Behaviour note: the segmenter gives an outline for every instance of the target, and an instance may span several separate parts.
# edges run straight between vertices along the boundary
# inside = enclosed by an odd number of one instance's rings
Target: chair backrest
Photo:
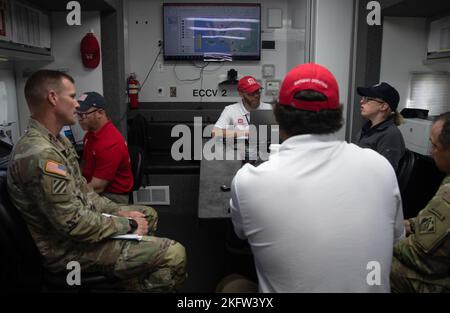
[[[405,153],[401,160],[400,160],[397,173],[397,177],[400,189],[402,192],[405,191],[413,173],[415,162],[415,153],[410,150],[406,149]]]
[[[43,269],[41,256],[28,229],[27,225],[20,213],[10,201],[7,189],[6,171],[0,169],[0,248],[2,255],[1,259],[0,278],[3,288],[11,290],[40,290],[42,285]]]
[[[129,146],[133,146],[142,147],[144,154],[149,155],[150,145],[150,132],[147,119],[142,115],[138,113],[137,115],[132,118],[129,122],[128,129],[128,134],[127,138]]]
[[[134,181],[133,190],[137,190],[138,188],[142,186],[143,180],[143,176],[145,160],[145,155],[143,149],[137,146],[128,146],[129,156],[130,154],[131,165],[133,176]]]
[[[406,149],[405,153],[401,160],[400,160],[397,172],[397,178],[400,191],[403,201],[403,208],[404,216],[407,217],[406,197],[408,197],[408,186],[411,180],[414,170],[416,157],[414,153],[410,150]]]
[[[9,156],[11,152],[13,146],[12,145],[1,140],[0,141],[0,158],[7,156]]]
[[[62,290],[77,289],[77,286],[69,287],[66,282],[66,273],[52,273],[45,269],[43,265],[43,258],[38,249],[30,233],[27,225],[20,212],[11,202],[7,188],[7,172],[3,165],[0,168],[0,249],[1,253],[0,262],[0,290],[21,291],[39,291],[47,289]],[[90,272],[83,274],[80,289],[88,290],[92,288],[97,288],[102,289],[101,284],[106,284],[116,282],[117,278],[112,275],[101,274],[101,273]]]

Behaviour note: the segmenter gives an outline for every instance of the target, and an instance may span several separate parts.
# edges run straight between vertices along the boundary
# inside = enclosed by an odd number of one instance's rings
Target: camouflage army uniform
[[[392,292],[450,292],[450,179],[449,175],[443,182],[433,199],[428,204],[418,215],[416,218],[410,220],[414,233],[394,246],[394,254],[391,273],[391,286]]]
[[[85,271],[95,271],[114,275],[122,279],[135,290],[150,291],[168,291],[178,287],[185,279],[186,257],[184,247],[178,243],[169,239],[151,236],[157,228],[157,214],[152,208],[143,206],[121,206],[93,192],[81,174],[74,148],[65,137],[52,135],[45,127],[34,119],[30,119],[27,132],[19,141],[14,148],[8,171],[8,190],[13,203],[20,210],[39,249],[44,258],[44,264],[52,272],[64,272],[69,261],[78,261],[81,266],[81,274]],[[120,210],[132,210],[144,213],[149,223],[149,234],[140,241],[110,239],[111,236],[126,234],[130,229],[128,219],[124,217],[102,215],[102,213],[115,214]]]

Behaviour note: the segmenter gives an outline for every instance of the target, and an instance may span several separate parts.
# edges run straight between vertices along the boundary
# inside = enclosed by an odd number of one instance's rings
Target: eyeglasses
[[[365,103],[370,101],[374,101],[377,102],[381,104],[385,103],[385,101],[377,99],[378,98],[368,97],[362,97],[362,102]]]
[[[76,113],[79,119],[82,120],[84,119],[89,115],[102,109],[95,109],[95,110],[88,112],[81,112],[77,111]]]

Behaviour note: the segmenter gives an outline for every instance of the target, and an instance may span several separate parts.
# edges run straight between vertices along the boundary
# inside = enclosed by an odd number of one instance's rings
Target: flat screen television
[[[260,4],[225,3],[221,4],[195,3],[163,3],[163,38],[164,48],[163,54],[165,60],[260,60],[261,56],[261,8]]]

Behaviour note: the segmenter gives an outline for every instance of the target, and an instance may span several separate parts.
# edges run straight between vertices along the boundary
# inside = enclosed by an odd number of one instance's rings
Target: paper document
[[[111,237],[113,239],[117,239],[134,240],[141,241],[143,236],[135,234],[127,234],[125,235],[119,235]]]

